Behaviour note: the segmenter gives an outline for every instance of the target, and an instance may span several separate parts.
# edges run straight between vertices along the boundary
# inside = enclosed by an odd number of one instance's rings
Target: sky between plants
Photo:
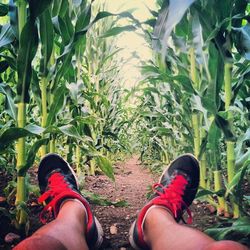
[[[121,74],[121,78],[123,78],[125,83],[125,87],[130,88],[134,86],[141,78],[140,70],[138,67],[140,63],[139,57],[142,61],[149,60],[152,56],[152,51],[149,44],[145,41],[143,37],[138,34],[134,32],[125,32],[118,36],[117,42],[117,46],[124,49],[120,52],[119,57],[126,59],[132,57],[127,64],[122,67]],[[141,22],[146,20],[153,16],[151,14],[147,9],[156,10],[156,0],[106,0],[108,9],[111,12],[116,13],[130,9],[135,9],[132,14]],[[125,20],[119,23],[121,25],[128,25],[130,21]],[[137,56],[133,56],[135,53]]]

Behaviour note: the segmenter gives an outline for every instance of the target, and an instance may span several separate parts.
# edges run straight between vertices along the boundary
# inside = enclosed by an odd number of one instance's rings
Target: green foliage
[[[249,226],[250,222],[249,217],[243,217],[235,221],[229,222],[228,222],[226,226],[222,224],[207,230],[205,232],[209,235],[216,240],[233,240],[249,246],[250,228]]]
[[[124,200],[114,202],[107,199],[106,198],[99,195],[93,193],[86,190],[81,190],[81,192],[90,202],[91,203],[103,206],[111,206],[120,207],[124,207],[128,206],[127,202]]]

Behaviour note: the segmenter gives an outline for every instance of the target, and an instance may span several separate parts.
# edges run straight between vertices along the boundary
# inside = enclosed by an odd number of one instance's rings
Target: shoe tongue
[[[48,174],[47,177],[47,182],[51,176],[56,173],[61,173],[60,169],[58,168],[56,169],[55,169]]]
[[[176,176],[180,175],[184,177],[187,180],[188,184],[187,186],[190,185],[191,181],[190,177],[184,172],[186,171],[178,170],[174,170],[174,172],[170,175],[167,173],[165,174],[163,179],[161,180],[161,184],[165,187],[169,186],[170,184]],[[160,190],[162,189],[159,186]]]

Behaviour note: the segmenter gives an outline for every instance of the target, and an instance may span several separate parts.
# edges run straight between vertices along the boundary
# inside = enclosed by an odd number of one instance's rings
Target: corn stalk
[[[224,72],[225,92],[225,110],[227,111],[228,115],[228,120],[231,126],[233,125],[233,114],[230,108],[232,97],[232,64],[228,62],[226,62],[224,68],[225,72]],[[227,152],[227,165],[228,183],[231,183],[235,174],[235,160],[234,145],[236,144],[232,141],[228,141],[226,142]],[[234,218],[238,218],[240,214],[239,213],[239,208],[237,204],[233,202],[233,214]]]
[[[23,29],[26,22],[27,17],[26,12],[27,14],[26,7],[27,5],[26,0],[21,0],[17,2],[18,12],[18,22],[19,38],[19,42],[21,39],[21,34]],[[25,138],[20,138],[17,143],[17,171],[19,171],[25,164],[26,155],[25,154]],[[17,179],[17,191],[15,204],[17,205],[26,200],[26,199],[25,176],[18,176]],[[20,128],[24,128],[26,124],[26,104],[24,99],[23,97],[19,103],[18,102],[18,107],[17,126]],[[26,223],[27,215],[24,211],[25,210],[20,209],[17,214],[17,221],[19,225],[23,225]],[[21,44],[20,42],[19,48],[19,51],[21,48]]]

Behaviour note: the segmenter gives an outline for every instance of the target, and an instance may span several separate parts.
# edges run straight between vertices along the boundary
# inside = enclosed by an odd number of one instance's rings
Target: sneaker
[[[182,214],[186,209],[189,216],[188,219],[188,224],[192,224],[192,218],[190,210],[188,208],[191,204],[197,192],[199,184],[199,164],[197,159],[193,155],[189,154],[185,154],[172,161],[163,173],[160,178],[159,183],[153,185],[154,193],[151,199],[142,209],[139,213],[136,221],[132,225],[130,229],[129,236],[129,240],[132,247],[136,249],[149,249],[149,248],[144,240],[143,230],[143,226],[146,215],[150,208],[154,206],[160,206],[166,208],[173,216],[177,222],[182,218]]]
[[[101,226],[97,219],[93,215],[90,208],[88,201],[80,194],[78,187],[77,180],[75,174],[73,170],[69,165],[63,158],[56,154],[47,154],[41,161],[38,168],[38,179],[41,195],[38,199],[39,203],[44,203],[45,205],[40,215],[40,219],[43,224],[47,223],[51,220],[57,217],[61,206],[64,201],[68,199],[76,199],[80,201],[84,206],[87,214],[87,224],[86,231],[85,235],[87,243],[90,249],[95,249],[99,248],[102,243],[103,239],[103,231]]]

